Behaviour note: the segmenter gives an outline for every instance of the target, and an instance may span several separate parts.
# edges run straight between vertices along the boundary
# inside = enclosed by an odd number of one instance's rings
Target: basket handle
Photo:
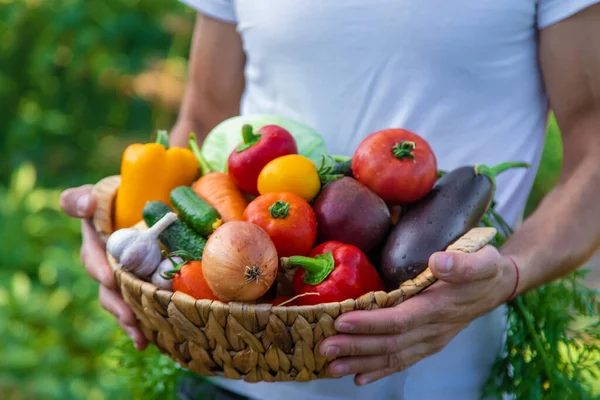
[[[92,195],[96,202],[96,210],[92,218],[94,226],[103,242],[106,242],[109,236],[113,231],[113,220],[114,202],[121,179],[119,175],[115,175],[104,178],[94,185],[92,189]]]
[[[489,243],[495,236],[497,232],[495,228],[489,227],[476,227],[469,231],[446,249],[449,252],[456,252],[473,253],[479,250]],[[413,279],[404,282],[398,287],[404,294],[403,298],[404,300],[415,295],[435,282],[437,279],[432,273],[428,266],[423,272]]]

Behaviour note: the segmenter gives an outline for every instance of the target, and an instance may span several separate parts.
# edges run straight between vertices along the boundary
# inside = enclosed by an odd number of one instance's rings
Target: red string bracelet
[[[516,280],[514,289],[512,293],[508,299],[507,298],[506,302],[510,301],[516,297],[518,287],[520,279],[520,275],[519,268],[516,262],[511,256],[507,256],[512,262],[515,268],[516,274]]]

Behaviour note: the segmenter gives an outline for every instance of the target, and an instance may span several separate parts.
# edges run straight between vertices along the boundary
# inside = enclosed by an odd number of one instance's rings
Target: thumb
[[[80,187],[67,189],[61,194],[60,201],[60,205],[61,207],[67,215],[78,218],[84,218],[91,217],[95,211],[96,205],[95,200],[91,194],[91,192],[93,185],[85,185]]]
[[[482,249],[474,253],[452,252],[439,252],[432,255],[429,260],[429,268],[435,277],[445,282],[458,284],[465,283],[492,278],[498,274],[500,255],[494,247],[488,245]]]

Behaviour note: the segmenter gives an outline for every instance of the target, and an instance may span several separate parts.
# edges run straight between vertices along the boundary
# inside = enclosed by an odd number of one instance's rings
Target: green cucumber
[[[171,252],[179,250],[183,250],[189,253],[191,258],[195,260],[202,260],[202,254],[206,243],[206,239],[202,237],[180,220],[176,220],[159,235],[160,240]],[[156,223],[166,214],[171,211],[168,205],[159,201],[147,202],[143,210],[143,216],[144,220],[148,226],[152,226]]]
[[[215,231],[222,223],[219,213],[211,206],[197,195],[190,186],[180,186],[171,191],[170,198],[172,204],[180,218],[190,227],[202,236],[207,237]]]

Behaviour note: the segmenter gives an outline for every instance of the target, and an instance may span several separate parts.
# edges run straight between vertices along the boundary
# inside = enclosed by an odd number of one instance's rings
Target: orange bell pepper
[[[127,147],[123,154],[121,166],[121,182],[117,193],[115,207],[115,229],[119,229],[133,226],[143,219],[142,210],[148,201],[161,201],[169,205],[170,191],[179,186],[190,186],[198,175],[198,162],[193,152],[185,148],[168,148],[168,140],[166,132],[160,131],[156,143],[138,144],[133,144]]]

